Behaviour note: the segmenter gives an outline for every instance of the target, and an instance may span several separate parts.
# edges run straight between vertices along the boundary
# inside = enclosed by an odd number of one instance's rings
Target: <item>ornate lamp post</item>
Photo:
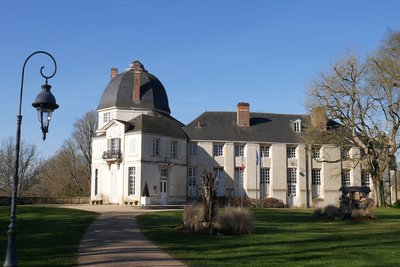
[[[35,101],[32,105],[37,109],[39,120],[41,124],[41,128],[43,135],[43,140],[45,140],[48,130],[52,112],[60,106],[56,102],[55,98],[50,91],[51,86],[48,83],[48,79],[52,78],[56,74],[57,66],[55,59],[48,52],[42,51],[36,51],[27,57],[23,65],[21,83],[19,103],[19,112],[17,116],[17,129],[16,134],[15,157],[12,198],[11,203],[11,211],[9,228],[8,233],[7,251],[5,261],[3,266],[17,266],[16,245],[17,226],[16,225],[16,211],[18,183],[19,162],[21,130],[22,117],[21,113],[22,109],[22,99],[25,67],[28,61],[33,55],[40,54],[48,55],[52,60],[54,64],[54,72],[49,76],[44,75],[43,72],[44,66],[41,67],[40,72],[41,76],[45,79],[45,83],[42,87],[42,91],[38,95]]]

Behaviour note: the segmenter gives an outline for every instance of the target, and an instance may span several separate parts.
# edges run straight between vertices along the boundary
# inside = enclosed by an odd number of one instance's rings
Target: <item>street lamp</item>
[[[22,72],[21,84],[19,102],[19,112],[17,116],[17,129],[16,134],[15,157],[15,161],[11,205],[11,211],[9,229],[7,233],[8,235],[7,249],[5,261],[3,266],[17,266],[16,245],[17,226],[16,225],[16,211],[18,183],[19,160],[21,131],[22,113],[21,115],[22,107],[22,99],[25,67],[29,59],[36,54],[44,54],[49,56],[52,60],[54,64],[54,72],[49,76],[44,75],[43,72],[44,66],[41,67],[40,72],[41,76],[45,79],[45,83],[42,87],[42,90],[36,98],[35,102],[32,104],[37,110],[43,136],[43,140],[45,140],[48,130],[52,112],[60,106],[56,104],[56,100],[50,91],[51,86],[48,83],[48,79],[52,78],[56,74],[57,66],[55,59],[48,52],[42,51],[36,51],[27,57],[23,65]]]

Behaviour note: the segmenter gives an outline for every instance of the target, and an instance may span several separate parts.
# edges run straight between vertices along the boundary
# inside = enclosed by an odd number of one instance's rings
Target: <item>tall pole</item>
[[[20,92],[19,101],[19,108],[17,118],[16,142],[15,149],[15,160],[12,189],[11,209],[9,229],[7,232],[8,236],[6,257],[3,266],[17,266],[16,244],[17,226],[16,221],[17,217],[16,213],[17,201],[17,197],[19,174],[20,144],[21,135],[22,113],[22,100],[25,68],[28,61],[33,55],[38,54],[46,54],[53,60],[55,68],[53,74],[49,76],[44,75],[43,72],[44,66],[41,67],[40,72],[42,77],[46,79],[46,84],[48,79],[53,77],[57,70],[57,66],[54,58],[48,53],[44,51],[37,51],[28,56],[23,65],[22,72]]]

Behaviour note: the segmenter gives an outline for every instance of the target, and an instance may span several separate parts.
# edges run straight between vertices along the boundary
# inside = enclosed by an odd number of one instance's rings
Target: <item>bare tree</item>
[[[82,118],[76,120],[74,124],[74,129],[72,135],[72,141],[79,151],[83,158],[86,165],[86,178],[90,181],[91,168],[92,152],[92,138],[97,128],[97,112],[93,111],[89,111],[84,114]]]
[[[94,111],[87,112],[80,118],[75,121],[73,131],[70,138],[64,141],[61,147],[54,156],[47,160],[46,165],[46,174],[42,176],[40,188],[45,188],[47,193],[54,196],[86,196],[90,194],[91,161],[92,153],[92,146],[91,148],[92,137],[97,127],[97,113]]]
[[[19,179],[18,190],[19,195],[28,195],[32,194],[31,189],[38,183],[40,176],[45,172],[44,162],[37,151],[36,146],[27,144],[22,141],[20,147],[19,171],[18,174]],[[12,138],[8,138],[2,141],[0,149],[0,190],[5,196],[10,196],[12,191],[12,184],[14,172],[15,158],[15,139]]]
[[[309,108],[322,107],[326,110],[328,118],[339,122],[340,126],[326,134],[316,134],[315,128],[309,131],[308,139],[313,139],[313,135],[318,136],[320,142],[329,142],[337,145],[352,144],[360,149],[362,157],[356,157],[355,160],[360,160],[371,176],[376,204],[380,206],[384,205],[383,184],[383,178],[399,147],[398,140],[400,121],[399,113],[400,109],[400,33],[393,33],[384,41],[382,46],[375,54],[367,56],[365,60],[360,60],[358,56],[354,54],[348,56],[334,64],[331,71],[321,74],[320,78],[313,82],[308,94]]]

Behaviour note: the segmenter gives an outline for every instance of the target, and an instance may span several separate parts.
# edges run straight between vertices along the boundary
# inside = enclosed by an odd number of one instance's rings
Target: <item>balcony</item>
[[[103,152],[102,159],[104,159],[107,163],[109,167],[114,163],[118,165],[118,167],[121,161],[122,163],[122,155],[120,151],[112,151],[108,150]]]

